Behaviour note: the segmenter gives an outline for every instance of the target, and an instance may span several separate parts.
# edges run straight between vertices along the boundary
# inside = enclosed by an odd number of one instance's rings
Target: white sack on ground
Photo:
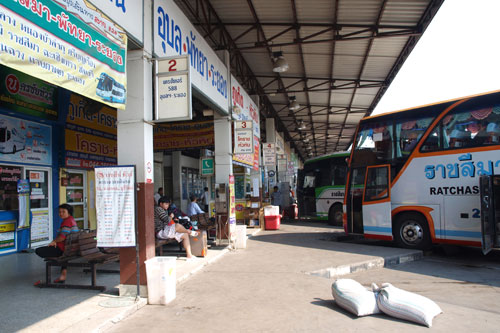
[[[367,289],[355,280],[349,279],[337,279],[332,285],[332,294],[335,299],[335,302],[341,307],[358,316],[363,316],[380,313],[380,311],[377,306],[377,298],[376,293]]]
[[[389,283],[384,283],[380,289],[374,284],[372,284],[372,290],[378,293],[377,303],[380,310],[386,314],[397,318],[412,321],[426,326],[431,327],[433,318],[442,312],[439,306],[433,301],[423,296],[397,288]]]

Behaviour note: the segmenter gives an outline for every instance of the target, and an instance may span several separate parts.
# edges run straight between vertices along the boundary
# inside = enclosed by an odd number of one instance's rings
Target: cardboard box
[[[206,230],[199,230],[199,235],[195,237],[191,236],[190,237],[191,251],[194,256],[201,257],[205,257],[207,254],[207,235]]]

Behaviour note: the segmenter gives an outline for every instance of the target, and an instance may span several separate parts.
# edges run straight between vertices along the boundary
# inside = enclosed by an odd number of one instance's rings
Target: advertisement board
[[[54,0],[52,1],[3,1],[0,5],[0,15],[2,26],[0,30],[1,43],[0,63],[50,83],[118,108],[124,109],[126,100],[126,63],[127,37],[123,29],[111,21],[86,0]]]
[[[0,100],[3,106],[11,110],[44,119],[53,120],[57,120],[58,114],[57,104],[58,96],[58,91],[57,87],[53,85],[8,67],[0,65]]]
[[[127,31],[128,34],[141,44],[143,43],[143,27],[144,25],[143,20],[144,14],[143,7],[143,0],[135,0],[131,1],[119,0],[102,1],[98,0],[91,0],[91,2],[97,6],[103,13]]]
[[[51,144],[51,127],[49,126],[29,121],[2,115],[0,119],[0,161],[7,161],[9,162],[50,165],[52,161]]]
[[[104,105],[99,104],[92,112],[85,110],[86,98],[76,94],[72,94],[69,101],[65,132],[65,167],[90,168],[97,166],[111,166],[117,164],[117,110]]]
[[[153,132],[153,145],[155,151],[170,150],[174,150],[194,148],[198,149],[206,147],[210,147],[214,146],[214,125],[213,121],[204,121],[200,122],[181,122],[160,124],[154,127]]]

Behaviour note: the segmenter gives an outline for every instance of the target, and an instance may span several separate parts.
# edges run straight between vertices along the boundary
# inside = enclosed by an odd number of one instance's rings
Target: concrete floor
[[[0,332],[97,332],[101,331],[122,332],[162,332],[166,331],[185,332],[199,331],[204,332],[262,332],[401,331],[420,331],[428,328],[382,315],[356,318],[336,306],[330,291],[334,276],[354,278],[363,284],[389,282],[400,288],[422,294],[437,302],[445,312],[434,319],[433,330],[443,332],[452,329],[458,332],[497,332],[500,324],[498,301],[500,294],[500,265],[499,261],[479,263],[475,256],[465,263],[461,258],[422,257],[422,253],[390,247],[333,241],[343,230],[322,223],[306,222],[286,222],[278,231],[262,231],[248,240],[246,249],[232,250],[221,248],[209,250],[208,256],[194,263],[177,260],[177,298],[166,306],[146,305],[146,298],[136,302],[118,297],[118,274],[98,274],[98,283],[109,287],[105,293],[84,290],[40,289],[32,286],[33,282],[44,277],[44,262],[35,255],[23,253],[0,257],[0,280],[3,286],[0,290]],[[83,273],[71,271],[69,278],[86,282],[91,279]],[[247,229],[247,233],[252,233],[257,229]],[[116,307],[117,302],[127,306]],[[411,262],[392,266],[403,261]]]

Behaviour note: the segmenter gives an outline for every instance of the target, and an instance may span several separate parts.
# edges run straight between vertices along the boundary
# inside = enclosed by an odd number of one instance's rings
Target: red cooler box
[[[279,215],[275,216],[274,215],[270,216],[266,216],[264,217],[265,221],[265,229],[268,230],[278,230],[280,226],[280,224],[281,216]]]
[[[264,213],[265,229],[268,230],[275,230],[279,229],[280,226],[281,216],[279,213],[279,206],[265,206],[264,209]]]

